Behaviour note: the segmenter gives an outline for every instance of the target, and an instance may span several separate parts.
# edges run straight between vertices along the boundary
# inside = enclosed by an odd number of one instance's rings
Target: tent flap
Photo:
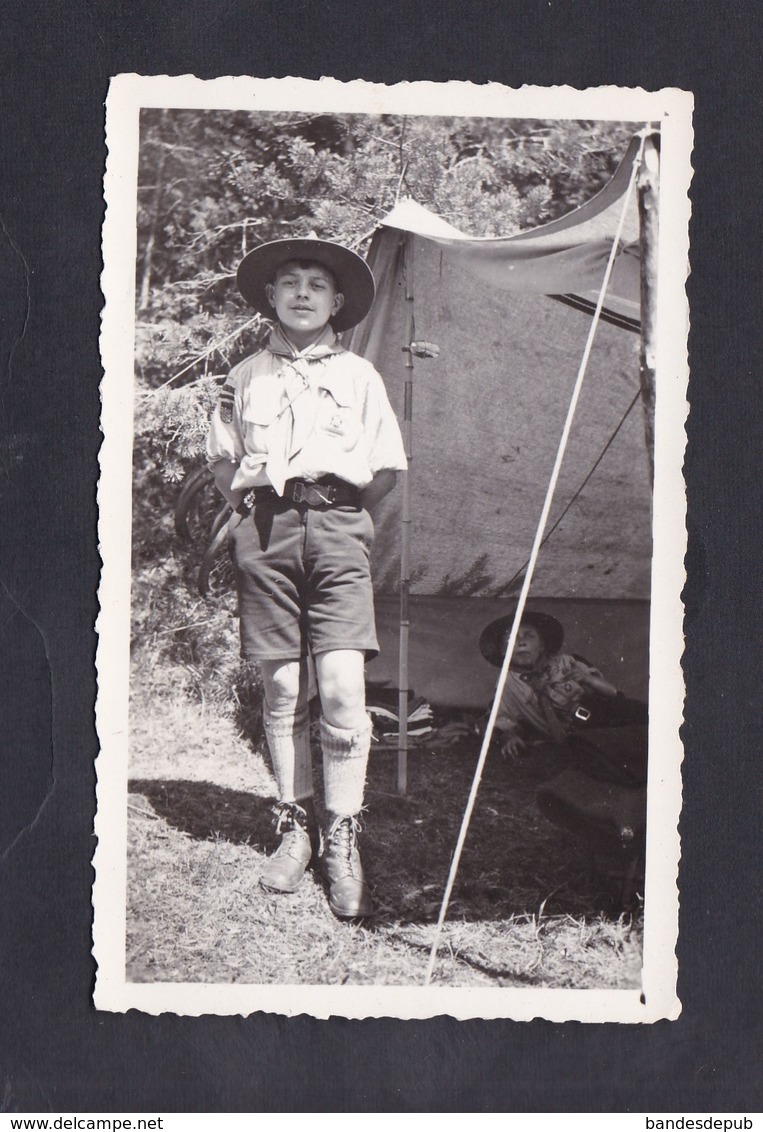
[[[499,238],[471,238],[412,201],[401,201],[373,237],[368,259],[378,286],[372,313],[349,335],[348,347],[369,358],[383,375],[394,408],[402,420],[409,310],[405,290],[413,291],[414,337],[438,345],[438,358],[414,360],[411,546],[411,665],[417,692],[445,702],[484,703],[485,688],[468,687],[479,620],[519,591],[539,521],[548,484],[638,145],[636,138],[613,180],[592,200],[568,216],[530,232]],[[629,652],[621,633],[646,639],[651,567],[651,492],[639,379],[640,264],[635,201],[625,223],[600,323],[572,428],[530,594],[530,602],[560,602],[582,640],[594,604],[602,623],[588,652],[613,664]],[[399,583],[401,487],[381,504],[376,523],[374,582],[383,623],[391,625]],[[394,640],[382,629],[382,655],[370,677],[394,681]],[[637,649],[642,670],[620,673],[637,694],[645,689],[647,649]],[[481,673],[486,688],[495,675]]]
[[[542,228],[498,239],[471,238],[409,199],[401,201],[372,239],[368,260],[377,280],[377,297],[369,317],[349,336],[349,348],[367,356],[383,375],[395,410],[402,419],[409,304],[404,301],[406,283],[412,288],[415,336],[440,346],[438,359],[414,361],[411,593],[505,598],[520,588],[581,359],[638,144],[636,138],[614,179],[586,205]],[[640,289],[636,204],[632,200],[605,305],[615,325],[599,325],[549,520],[549,537],[540,555],[531,593],[551,598],[624,600],[649,598],[651,565],[651,492],[641,407],[638,403],[638,338],[631,332],[637,324]],[[400,569],[400,494],[397,490],[384,502],[377,521],[374,582],[379,593],[396,591]]]
[[[501,289],[490,280],[498,262],[488,258],[480,275],[472,270],[478,249],[468,248],[468,269],[461,248],[383,228],[375,237],[368,260],[377,279],[378,295],[371,315],[353,334],[349,346],[370,358],[385,378],[393,405],[402,419],[406,321],[403,280],[406,238],[415,240],[413,289],[416,336],[439,345],[439,359],[416,361],[413,434],[412,592],[499,595],[514,593],[530,551],[590,322],[587,314],[537,293]],[[637,337],[613,326],[600,324],[549,523],[557,524],[538,561],[534,591],[552,596],[644,598],[649,593],[651,501],[642,417],[634,398],[639,390]],[[374,560],[378,590],[395,589],[399,570],[399,500],[394,492],[379,515]]]

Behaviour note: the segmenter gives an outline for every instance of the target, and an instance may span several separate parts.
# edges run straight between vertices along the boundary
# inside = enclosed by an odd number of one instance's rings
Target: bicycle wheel
[[[226,503],[219,511],[215,518],[213,525],[214,533],[202,560],[197,576],[197,588],[202,597],[209,597],[230,590],[234,584],[234,572],[228,546],[228,532],[227,523],[233,509]]]
[[[186,477],[179,493],[174,512],[175,530],[179,538],[188,542],[207,539],[210,528],[218,512],[220,504],[220,495],[215,486],[213,474],[205,465],[196,469]]]

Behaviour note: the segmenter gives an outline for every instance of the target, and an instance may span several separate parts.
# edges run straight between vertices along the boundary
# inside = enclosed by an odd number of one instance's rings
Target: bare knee
[[[316,667],[323,714],[327,722],[338,728],[354,728],[365,722],[365,690],[363,653],[355,650],[336,650],[316,656]]]
[[[297,706],[307,703],[308,693],[307,662],[296,659],[288,661],[264,661],[260,663],[265,701],[270,712],[284,712],[294,710]]]

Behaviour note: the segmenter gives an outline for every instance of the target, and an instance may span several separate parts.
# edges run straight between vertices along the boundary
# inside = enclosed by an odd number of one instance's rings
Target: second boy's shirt
[[[239,465],[231,484],[232,490],[271,485],[281,495],[285,480],[294,478],[314,480],[332,474],[360,488],[366,487],[380,470],[404,470],[407,465],[400,429],[380,376],[370,363],[340,346],[330,326],[306,351],[296,352],[277,326],[271,333],[265,348],[237,365],[228,375],[211,423],[208,445],[210,467],[223,458]]]
[[[548,728],[548,716],[542,705],[545,698],[564,729],[571,726],[575,709],[584,701],[588,688],[586,677],[603,678],[600,671],[577,657],[561,653],[550,656],[540,672],[525,673],[510,669],[496,719],[496,727],[500,729],[510,729],[511,724],[524,720],[544,733]]]

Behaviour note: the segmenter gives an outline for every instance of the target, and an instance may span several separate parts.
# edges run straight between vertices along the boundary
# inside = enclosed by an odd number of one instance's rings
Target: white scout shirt
[[[407,466],[400,430],[380,375],[369,362],[341,347],[329,326],[312,346],[298,353],[277,326],[271,333],[264,349],[241,362],[229,373],[211,421],[207,447],[210,468],[223,459],[239,465],[230,486],[234,490],[271,485],[281,495],[287,478],[315,480],[330,473],[362,489],[383,469],[404,470]]]

